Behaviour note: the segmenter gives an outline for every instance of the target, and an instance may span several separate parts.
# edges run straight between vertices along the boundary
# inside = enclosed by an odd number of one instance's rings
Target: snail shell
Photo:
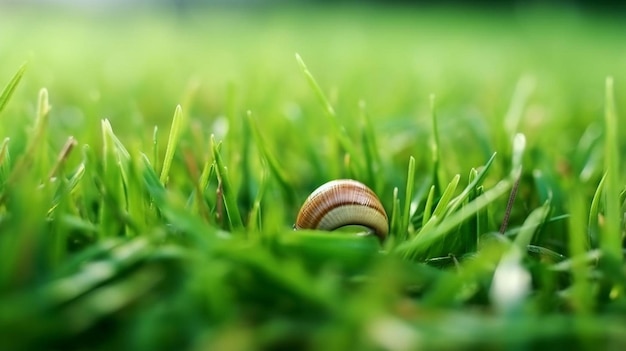
[[[365,227],[369,229],[382,240],[388,235],[388,217],[379,199],[373,191],[365,185],[357,181],[348,179],[341,179],[327,182],[315,190],[306,200],[299,211],[294,229],[309,229],[332,230],[349,225],[356,225]]]

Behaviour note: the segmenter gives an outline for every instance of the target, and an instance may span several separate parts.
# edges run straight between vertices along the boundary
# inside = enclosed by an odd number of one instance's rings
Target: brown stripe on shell
[[[362,183],[353,180],[343,179],[331,181],[317,188],[307,199],[300,210],[298,214],[295,227],[298,229],[316,229],[322,220],[331,210],[343,206],[352,205],[365,206],[374,210],[380,214],[387,222],[387,216],[378,198],[374,192]],[[338,223],[337,227],[348,225],[360,225],[363,223],[352,223]],[[384,231],[380,233],[377,231],[377,235],[383,237],[387,234],[388,228],[384,228]],[[377,228],[369,228],[374,230]]]

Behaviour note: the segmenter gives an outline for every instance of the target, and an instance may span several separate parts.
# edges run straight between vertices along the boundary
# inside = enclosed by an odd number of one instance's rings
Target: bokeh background
[[[81,137],[82,132],[97,128],[101,118],[109,118],[119,135],[142,135],[140,148],[151,143],[152,125],[167,129],[175,106],[180,103],[198,125],[221,136],[224,114],[244,115],[248,109],[261,118],[278,119],[281,135],[294,134],[289,124],[304,118],[319,118],[321,112],[317,98],[302,76],[294,56],[300,54],[342,117],[357,116],[363,100],[391,154],[404,161],[414,144],[427,148],[427,129],[415,127],[426,124],[430,119],[429,95],[436,94],[441,127],[451,151],[462,147],[477,159],[458,158],[459,169],[482,163],[497,146],[471,142],[490,134],[489,126],[505,117],[516,89],[527,87],[533,93],[520,128],[532,143],[549,143],[559,150],[570,150],[574,144],[568,131],[579,131],[597,123],[602,115],[605,77],[614,75],[618,97],[622,82],[626,82],[626,49],[623,2],[597,1],[344,1],[184,1],[4,0],[0,4],[0,79],[7,80],[19,65],[28,61],[28,71],[16,94],[17,99],[33,103],[9,105],[15,115],[33,119],[38,89],[47,87],[53,107],[53,132]],[[560,135],[541,133],[545,130],[565,130]],[[310,133],[325,133],[320,123]],[[23,124],[15,123],[13,133],[23,129]]]

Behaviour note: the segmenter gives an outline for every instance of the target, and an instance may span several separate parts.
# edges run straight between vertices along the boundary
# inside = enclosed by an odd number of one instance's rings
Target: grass
[[[476,349],[527,349],[556,346],[578,349],[619,348],[626,343],[623,244],[626,184],[619,156],[623,153],[625,99],[621,91],[626,78],[618,20],[573,11],[525,8],[493,16],[471,10],[348,8],[239,12],[222,9],[181,18],[158,12],[131,16],[52,12],[46,15],[10,8],[0,21],[2,64],[0,78],[6,85],[0,96],[0,292],[0,338],[5,349],[265,349],[343,350]],[[382,243],[370,236],[291,229],[300,205],[312,190],[328,180],[348,177],[363,181],[378,193],[390,219],[390,236]]]

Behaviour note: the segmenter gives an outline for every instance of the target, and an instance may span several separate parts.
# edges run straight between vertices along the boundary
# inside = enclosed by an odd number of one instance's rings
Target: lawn
[[[619,16],[563,8],[525,7],[507,9],[312,6],[280,8],[213,8],[181,13],[153,10],[110,12],[0,7],[0,101],[0,342],[2,349],[149,350],[365,350],[462,349],[523,350],[558,346],[581,350],[620,349],[626,345],[626,278],[623,252],[626,182],[621,156],[625,151],[626,53]],[[389,219],[389,235],[382,240],[353,226],[338,231],[293,230],[298,212],[310,193],[329,180],[358,179],[377,194]]]

